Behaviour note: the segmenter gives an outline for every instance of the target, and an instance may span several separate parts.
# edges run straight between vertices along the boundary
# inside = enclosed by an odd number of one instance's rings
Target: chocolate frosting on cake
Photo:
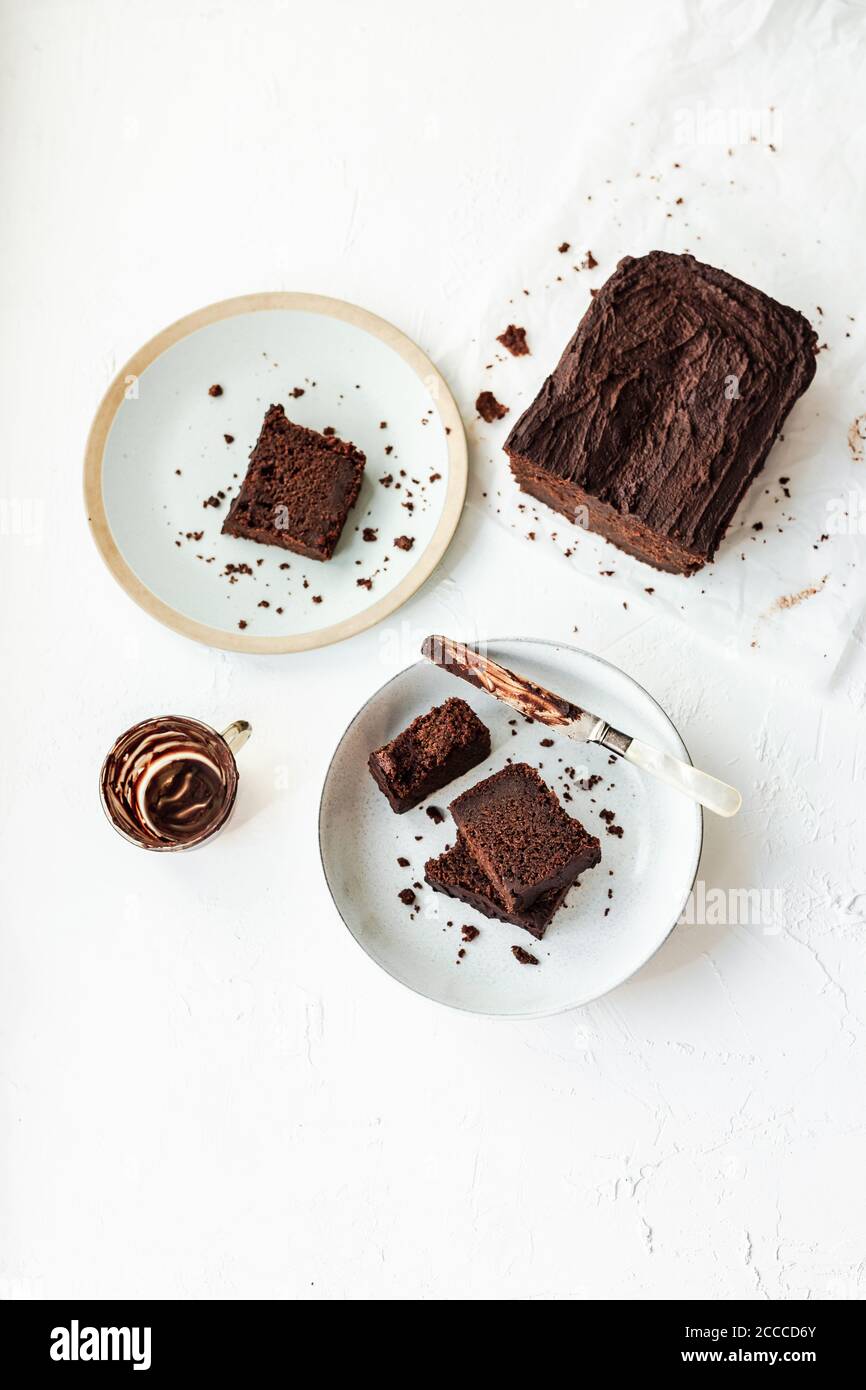
[[[654,252],[640,258],[625,257],[593,301],[555,369],[504,444],[520,487],[576,520],[579,507],[588,509],[588,525],[621,547],[659,567],[689,574],[711,559],[742,496],[763,463],[793,403],[811,382],[815,369],[816,337],[806,318],[734,277],[685,255]]]
[[[519,709],[527,718],[538,719],[551,726],[568,725],[581,718],[584,712],[580,707],[486,658],[474,648],[439,635],[430,635],[422,643],[422,655],[435,664],[491,695]]]

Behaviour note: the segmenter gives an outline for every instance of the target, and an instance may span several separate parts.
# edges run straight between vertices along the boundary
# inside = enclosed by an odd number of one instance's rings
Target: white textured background
[[[90,416],[113,371],[148,335],[199,304],[251,289],[304,289],[350,298],[393,320],[449,368],[478,331],[478,291],[511,246],[548,222],[596,139],[613,148],[642,108],[656,127],[699,100],[737,111],[781,103],[788,174],[767,195],[764,256],[805,255],[802,229],[824,204],[815,165],[798,161],[800,130],[821,131],[855,200],[862,197],[864,6],[851,4],[456,3],[115,3],[111,0],[3,0],[2,14],[2,413],[0,577],[4,630],[0,1020],[0,1292],[6,1296],[589,1297],[860,1297],[866,1290],[866,1048],[863,661],[856,635],[822,698],[690,629],[574,573],[470,506],[439,574],[390,626],[337,648],[286,659],[243,659],[191,646],[147,620],[110,581],[87,534],[80,497],[81,454]],[[333,744],[361,701],[458,610],[481,631],[573,639],[623,665],[669,708],[698,762],[740,783],[747,805],[734,824],[708,823],[702,876],[709,886],[780,889],[785,905],[780,926],[681,927],[636,980],[590,1008],[542,1023],[497,1025],[430,1007],[376,972],[337,921],[320,874],[315,833],[319,787]],[[234,829],[206,852],[168,859],[137,854],[105,827],[95,790],[99,761],[119,729],[161,710],[254,722]],[[831,250],[802,269],[839,316],[838,340],[863,299],[862,259],[841,258]],[[829,432],[866,409],[857,362],[826,400]],[[840,52],[829,91],[799,78],[803,53],[819,42]],[[645,245],[635,204],[604,230],[612,257]],[[708,184],[730,177],[720,148],[718,170],[702,149]],[[487,383],[453,381],[463,401]]]

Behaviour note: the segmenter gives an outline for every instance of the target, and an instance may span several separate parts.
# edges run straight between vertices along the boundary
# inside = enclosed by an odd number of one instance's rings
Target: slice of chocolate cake
[[[472,787],[450,804],[451,813],[473,857],[509,910],[525,912],[543,895],[569,886],[583,870],[593,866],[601,857],[599,841],[563,810],[556,796],[530,764],[522,763],[508,766]]]
[[[490,733],[468,704],[458,697],[450,697],[446,702],[420,716],[385,746],[371,753],[368,762],[370,772],[396,813],[402,813],[419,804],[423,799],[480,763],[490,752]]]
[[[529,908],[522,912],[509,909],[471,854],[463,836],[458,832],[456,843],[436,858],[429,859],[425,865],[425,879],[434,889],[474,908],[486,916],[524,928],[538,939],[542,938],[554,915],[563,904],[572,884],[543,895]]]
[[[688,576],[712,559],[743,496],[763,464],[794,402],[807,389],[815,372],[816,336],[805,317],[725,272],[696,261],[694,257],[655,251],[641,258],[625,257],[594,299],[552,375],[512,429],[504,446],[520,488],[654,567]]]
[[[302,427],[287,418],[282,405],[270,405],[238,494],[232,503],[222,527],[224,534],[276,545],[315,560],[331,559],[350,510],[354,505],[360,492],[366,456],[349,442]]]

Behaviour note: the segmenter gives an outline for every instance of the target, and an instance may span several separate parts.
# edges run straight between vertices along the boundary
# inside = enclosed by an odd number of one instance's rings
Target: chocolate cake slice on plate
[[[600,842],[563,810],[556,796],[530,764],[511,764],[475,785],[452,802],[449,809],[470,853],[509,911],[524,913],[543,896],[569,887],[582,871],[600,862]]]
[[[442,704],[419,716],[387,744],[371,753],[368,762],[371,774],[396,813],[402,813],[417,805],[426,797],[468,771],[490,754],[490,732],[469,705],[459,697],[451,697]]]
[[[521,912],[508,908],[469,850],[464,837],[458,832],[456,843],[437,857],[429,859],[425,865],[425,880],[435,890],[464,903],[489,917],[524,928],[538,939],[542,938],[553,917],[563,903],[572,884],[541,895],[532,906]]]
[[[366,456],[350,442],[305,428],[288,419],[282,405],[269,406],[257,442],[251,454],[246,475],[222,525],[222,533],[282,547],[312,559],[329,560],[334,552],[349,512],[359,497]]]

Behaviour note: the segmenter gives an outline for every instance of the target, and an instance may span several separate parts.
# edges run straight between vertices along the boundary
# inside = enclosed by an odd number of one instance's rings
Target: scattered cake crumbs
[[[223,393],[223,388],[220,384],[216,383],[210,386],[208,390],[209,397],[220,397]]]
[[[232,434],[224,433],[223,437],[226,444],[229,445],[233,443],[235,438]]]
[[[416,900],[416,895],[413,889],[409,888],[406,888],[399,891],[398,896],[400,900],[403,904],[408,906],[413,904]]]
[[[567,241],[563,241],[557,248],[560,254],[566,254],[570,249],[570,243]]]
[[[364,527],[362,533],[362,540],[365,542],[373,542],[377,541],[378,537],[376,528],[368,527]]]
[[[297,386],[295,386],[290,393],[292,397],[296,399],[299,398],[305,394],[305,389]]]
[[[403,856],[398,856],[397,861],[398,865],[404,868],[409,867],[410,863],[409,859]]]
[[[411,550],[414,544],[414,537],[410,537],[406,535],[403,535],[395,538],[393,544],[399,549],[407,552]]]
[[[442,824],[445,818],[444,813],[438,806],[428,806],[426,809],[426,814],[434,824]]]
[[[554,739],[547,737],[540,740],[540,746],[546,748],[552,747],[554,744]]]
[[[241,619],[238,623],[238,629],[242,630],[246,629],[248,625],[247,620]]]
[[[480,934],[480,929],[472,925],[466,924],[461,926],[461,932],[463,941],[468,943],[476,939]]]

